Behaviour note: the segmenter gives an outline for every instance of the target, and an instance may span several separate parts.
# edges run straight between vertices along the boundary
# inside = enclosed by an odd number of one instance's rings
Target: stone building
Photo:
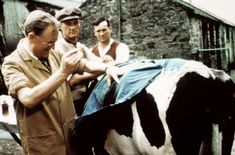
[[[5,56],[15,49],[19,39],[23,37],[22,28],[22,23],[29,12],[36,9],[42,9],[54,15],[54,11],[66,6],[73,6],[82,8],[83,12],[82,32],[79,39],[88,46],[95,44],[95,38],[93,35],[93,30],[91,23],[96,17],[103,16],[111,20],[113,31],[113,38],[124,42],[129,45],[132,57],[144,56],[149,58],[178,57],[189,59],[194,59],[202,61],[210,67],[223,69],[227,70],[229,65],[234,62],[234,51],[235,53],[234,36],[235,26],[232,24],[206,11],[192,5],[181,0],[101,0],[33,0],[0,0],[0,10],[2,13],[0,19],[0,50],[2,55]]]
[[[178,57],[189,59],[194,59],[202,61],[210,67],[223,69],[227,70],[229,65],[234,62],[234,37],[235,29],[234,25],[208,12],[183,1],[179,0],[110,0],[109,1],[103,0],[87,0],[81,7],[83,11],[84,18],[82,31],[82,35],[80,35],[80,40],[88,45],[94,44],[95,40],[93,36],[92,28],[90,22],[101,15],[111,20],[113,28],[113,37],[129,45],[133,56],[144,56],[149,58]]]

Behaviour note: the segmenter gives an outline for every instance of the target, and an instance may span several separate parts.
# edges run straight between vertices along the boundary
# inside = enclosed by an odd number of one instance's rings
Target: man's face
[[[70,19],[72,20],[68,20],[61,22],[61,26],[60,28],[62,32],[65,39],[71,39],[75,38],[79,35],[80,31],[80,21],[77,19]]]
[[[109,25],[108,27],[108,23],[105,21],[101,22],[98,26],[94,26],[94,34],[96,37],[98,41],[103,42],[108,42],[110,40],[112,29]]]
[[[30,37],[30,41],[32,49],[34,55],[40,58],[48,58],[50,49],[53,48],[54,48],[54,46],[58,36],[58,28],[53,25],[49,25],[43,32],[40,36],[33,34],[32,35],[34,36]]]

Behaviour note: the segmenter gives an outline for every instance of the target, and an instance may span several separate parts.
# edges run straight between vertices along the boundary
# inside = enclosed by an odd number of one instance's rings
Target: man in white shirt
[[[109,20],[102,17],[97,19],[92,23],[94,30],[94,34],[96,37],[98,42],[97,43],[97,44],[92,47],[91,50],[96,56],[100,57],[105,61],[113,60],[117,63],[121,63],[125,62],[129,60],[129,49],[127,45],[123,43],[116,41],[115,40],[111,38],[112,28]]]

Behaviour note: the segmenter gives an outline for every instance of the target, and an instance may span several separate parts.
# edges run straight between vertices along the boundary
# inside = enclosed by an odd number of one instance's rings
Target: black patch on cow
[[[225,122],[227,122],[234,112],[233,90],[234,85],[232,81],[223,82],[219,79],[205,78],[201,76],[196,73],[188,73],[183,77],[181,78],[177,84],[176,89],[167,112],[167,123],[169,127],[170,132],[172,136],[172,143],[175,150],[177,154],[182,155],[196,155],[198,154],[201,143],[206,136],[206,135],[210,134],[212,122],[219,124],[223,129],[224,123],[229,124]]]
[[[164,145],[165,139],[165,134],[162,122],[161,122],[158,111],[157,104],[156,104],[152,95],[147,93],[146,91],[142,91],[141,93],[137,95],[136,99],[136,103],[138,114],[139,114],[140,122],[141,125],[144,133],[151,145],[151,146],[155,146],[158,148]]]
[[[109,88],[109,89],[104,98],[103,105],[105,107],[115,103],[115,98],[116,100],[115,96],[115,93],[117,85],[116,81],[115,83],[114,81]]]
[[[75,125],[75,130],[76,134],[73,139],[74,139],[73,144],[77,146],[78,147],[77,149],[80,154],[86,154],[87,150],[91,148],[91,147],[95,147],[97,152],[101,152],[104,151],[104,142],[106,138],[107,132],[110,129],[115,129],[119,134],[131,137],[133,124],[133,120],[131,108],[131,103],[133,103],[133,99],[124,103],[106,107],[90,115],[84,116],[77,119]],[[85,152],[84,150],[85,147]]]
[[[145,90],[143,90],[139,93],[129,101],[126,101],[130,104],[136,101],[137,110],[140,118],[140,121],[141,125],[146,137],[149,141],[152,146],[154,146],[158,147],[158,148],[164,144],[165,138],[165,134],[163,126],[158,114],[158,109],[156,104],[152,95],[147,93]],[[129,123],[134,120],[130,120],[132,121],[123,121],[120,125],[115,123],[111,128],[114,128],[119,134],[123,134],[127,136],[132,137],[131,136],[133,121],[130,125]],[[103,101],[104,106],[106,106],[111,105],[115,103],[115,93],[117,85],[116,83],[112,83],[109,90],[105,96],[104,103]],[[129,111],[130,117],[132,117],[132,113],[133,112]],[[127,119],[125,114],[123,119]],[[114,122],[117,122],[119,118]],[[122,113],[122,111],[119,112]],[[128,119],[130,119],[129,116]]]

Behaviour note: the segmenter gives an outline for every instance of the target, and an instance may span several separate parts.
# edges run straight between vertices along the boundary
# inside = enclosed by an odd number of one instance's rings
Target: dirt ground
[[[19,145],[12,139],[0,139],[0,155],[24,155],[23,151],[20,145]]]

